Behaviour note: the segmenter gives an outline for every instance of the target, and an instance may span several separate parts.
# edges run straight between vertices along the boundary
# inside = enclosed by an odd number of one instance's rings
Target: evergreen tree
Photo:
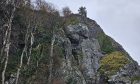
[[[80,9],[78,10],[80,15],[84,17],[88,16],[87,15],[87,12],[85,7],[81,6],[83,7],[78,8]]]

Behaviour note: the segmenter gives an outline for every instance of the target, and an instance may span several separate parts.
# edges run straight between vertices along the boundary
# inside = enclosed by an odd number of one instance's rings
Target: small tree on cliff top
[[[87,12],[85,7],[81,6],[83,7],[78,8],[80,9],[78,10],[80,15],[84,17],[88,16],[87,15]]]
[[[64,6],[63,11],[64,16],[69,16],[71,13],[71,11],[69,7],[65,7]]]

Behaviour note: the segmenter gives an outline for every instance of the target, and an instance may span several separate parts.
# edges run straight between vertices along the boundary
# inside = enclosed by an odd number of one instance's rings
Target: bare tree
[[[34,41],[34,36],[32,32],[30,34],[30,43],[29,54],[27,62],[27,65],[31,64],[30,63],[31,56],[32,52],[32,48]]]
[[[36,0],[37,9],[48,12],[48,13],[52,13],[56,12],[55,6],[51,3],[48,3],[44,0]]]
[[[65,17],[70,15],[71,13],[71,9],[70,11],[69,7],[64,7],[63,9],[63,13]]]
[[[16,75],[16,80],[15,84],[18,84],[18,82],[20,71],[22,67],[23,63],[23,59],[24,55],[27,55],[27,49],[28,45],[27,45],[29,38],[29,31],[30,25],[28,25],[28,26],[25,37],[25,45],[20,58],[20,62]]]
[[[50,65],[49,70],[49,72],[50,70],[49,75],[50,73],[48,82],[50,84],[52,84],[52,78],[53,74],[52,76],[53,63],[53,52],[54,48],[53,50],[54,46],[54,43],[56,38],[54,33],[51,41],[50,56],[50,62],[49,67]]]
[[[21,69],[23,65],[23,59],[25,55],[27,58],[27,65],[23,68],[27,68],[25,67],[28,66],[30,63],[31,56],[32,52],[32,48],[34,41],[34,39],[33,30],[36,29],[37,25],[37,22],[34,10],[28,10],[30,11],[26,10],[25,11],[25,22],[27,26],[28,24],[25,37],[24,41],[25,45],[23,51],[22,49],[22,54],[21,54],[19,66],[17,72],[16,79],[16,83],[14,84],[18,84],[18,81]]]
[[[52,16],[49,17],[49,21],[51,25],[51,43],[50,52],[50,56],[49,60],[50,58],[49,65],[49,73],[48,84],[52,84],[53,72],[53,66],[54,62],[53,58],[54,54],[53,56],[54,51],[53,53],[54,49],[54,45],[56,40],[57,32],[58,31],[60,26],[59,26],[61,21],[59,17],[60,17],[58,13],[56,12],[55,11],[52,15]]]
[[[5,84],[5,74],[7,67],[9,57],[9,53],[10,45],[11,44],[10,41],[11,34],[12,28],[12,24],[16,9],[18,4],[17,5],[17,1],[13,0],[9,1],[10,0],[5,0],[5,2],[0,1],[2,2],[0,2],[3,10],[5,14],[4,15],[5,17],[3,21],[6,23],[4,24],[3,28],[6,28],[5,35],[3,41],[3,46],[1,50],[1,56],[2,60],[1,58],[1,63],[4,63],[4,67],[2,73],[2,84]],[[11,6],[11,8],[9,9],[6,8],[9,6]]]

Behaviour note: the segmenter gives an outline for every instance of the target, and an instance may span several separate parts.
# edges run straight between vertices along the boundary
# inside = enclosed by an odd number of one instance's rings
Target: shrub
[[[73,17],[70,17],[66,19],[65,24],[66,25],[71,25],[69,24],[73,25],[78,24],[80,22],[77,18]]]
[[[112,52],[116,50],[115,49],[113,46],[111,41],[109,37],[102,33],[100,34],[99,35],[97,38],[101,47],[101,50],[106,53],[107,53],[107,54]]]
[[[117,51],[113,52],[110,54],[104,56],[106,57],[103,57],[100,61],[100,66],[101,64],[100,68],[100,72],[104,72],[108,74],[106,75],[112,75],[116,73],[119,69],[130,62],[126,56],[121,52]]]

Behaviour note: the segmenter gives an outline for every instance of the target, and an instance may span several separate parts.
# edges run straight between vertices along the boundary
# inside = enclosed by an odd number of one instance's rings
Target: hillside
[[[68,11],[65,12],[64,16],[60,16],[58,11],[51,5],[46,3],[47,4],[43,4],[40,2],[37,6],[37,8],[32,7],[30,4],[13,3],[9,2],[7,3],[3,3],[0,1],[1,4],[0,9],[0,51],[1,49],[0,60],[1,63],[0,68],[0,77],[2,84],[140,84],[140,67],[137,62],[133,60],[129,54],[125,51],[121,45],[112,38],[104,33],[101,27],[93,20],[87,17],[85,11],[80,11],[79,14],[73,14]]]

